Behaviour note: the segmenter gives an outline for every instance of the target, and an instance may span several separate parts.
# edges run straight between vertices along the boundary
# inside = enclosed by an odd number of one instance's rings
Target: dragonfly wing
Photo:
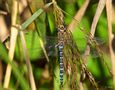
[[[66,57],[65,61],[69,61],[77,59],[81,56],[80,55],[82,56],[84,52],[86,45],[84,46],[80,44],[79,45],[80,41],[84,41],[86,44],[86,38],[77,38],[76,40],[74,39],[73,38],[70,32],[66,32],[65,37],[65,46],[64,50],[65,56]],[[56,38],[58,37],[46,36],[43,41],[44,42],[44,46],[48,56],[52,56],[57,57],[58,55],[58,54],[57,51],[58,53],[56,46],[58,45],[57,42],[58,39]],[[99,56],[99,51],[101,51],[103,50],[99,47],[101,46],[105,43],[99,39],[95,38],[97,45],[95,46],[96,45],[91,46],[91,53],[90,53],[93,58],[99,57],[100,55]],[[42,48],[35,46],[37,47],[34,47],[30,48],[31,53],[34,53],[35,51],[37,52],[41,50],[42,50]],[[44,54],[41,54],[41,57],[45,58]],[[96,47],[98,47],[98,51],[97,51]],[[77,43],[74,42],[76,41]]]

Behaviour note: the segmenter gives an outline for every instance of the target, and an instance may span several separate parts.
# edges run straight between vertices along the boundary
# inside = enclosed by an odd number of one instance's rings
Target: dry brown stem
[[[115,88],[115,75],[114,77],[115,73],[115,54],[113,50],[112,49],[112,41],[113,37],[112,32],[112,2],[111,1],[113,0],[106,0],[106,8],[107,14],[108,28],[109,42],[109,46],[110,54],[112,62],[112,72],[113,76],[114,86]]]
[[[31,90],[36,90],[36,87],[34,78],[32,70],[32,66],[31,65],[29,56],[28,51],[26,45],[25,36],[24,38],[24,34],[21,30],[20,33],[22,44],[23,49],[24,53],[24,58],[25,58],[28,70],[29,78],[30,80]]]
[[[95,33],[96,27],[100,16],[104,8],[106,0],[99,0],[98,6],[94,17],[93,20],[91,27],[90,34],[88,38],[88,41],[85,52],[83,56],[83,62],[86,63],[87,61],[87,57],[90,53],[90,42],[91,38],[93,38]]]
[[[17,28],[13,27],[12,27],[11,28],[11,32],[10,45],[9,51],[8,56],[9,54],[9,58],[12,62],[14,56],[14,52],[16,43],[18,32]],[[17,15],[17,10],[18,12],[17,8],[18,2],[16,0],[12,0],[13,4],[12,8],[12,12],[11,20],[12,24],[11,22],[12,26],[14,25],[15,26],[16,25]],[[4,88],[8,88],[10,80],[11,72],[12,68],[11,70],[11,66],[9,63],[7,66],[4,82]]]
[[[75,29],[76,26],[77,28],[77,24],[79,23],[84,15],[85,12],[89,4],[90,0],[85,0],[84,4],[82,6],[79,10],[74,17],[74,18],[71,22],[68,27],[69,28],[67,29],[71,31]],[[76,24],[76,20],[79,22],[77,23]]]

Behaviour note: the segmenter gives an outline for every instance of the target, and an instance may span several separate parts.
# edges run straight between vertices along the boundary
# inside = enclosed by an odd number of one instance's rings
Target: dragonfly
[[[48,53],[48,56],[54,55],[54,53],[56,57],[57,56],[59,62],[60,74],[60,85],[62,89],[64,83],[63,82],[64,76],[64,72],[67,76],[67,79],[71,82],[67,82],[70,86],[71,88],[76,87],[73,83],[76,83],[77,79],[77,70],[78,72],[77,68],[79,68],[78,62],[79,64],[80,62],[82,67],[82,71],[88,75],[92,84],[93,84],[93,82],[96,87],[95,83],[95,79],[94,81],[92,74],[88,72],[86,65],[82,64],[80,61],[82,54],[74,41],[76,41],[73,38],[71,31],[66,28],[64,24],[64,19],[63,21],[64,16],[57,4],[55,1],[53,5],[54,10],[54,14],[56,23],[57,37],[57,39],[52,38],[54,39],[52,40],[56,40],[54,46],[51,42],[51,40],[51,38],[49,38],[50,41],[48,41],[47,41],[48,37],[45,38],[47,39],[45,39],[47,43],[45,45],[47,53]],[[53,52],[57,51],[56,52],[56,53]],[[51,43],[49,43],[47,42],[49,42]],[[33,51],[35,51],[34,49]]]
[[[72,83],[76,83],[77,79],[77,71],[78,71],[77,69],[79,68],[79,64],[80,62],[83,73],[86,73],[89,77],[92,84],[93,84],[93,82],[96,87],[95,82],[95,81],[91,73],[90,72],[89,73],[85,64],[81,65],[83,64],[80,61],[82,55],[82,51],[80,51],[78,46],[77,46],[73,37],[71,31],[66,28],[64,24],[64,19],[63,21],[64,16],[61,10],[58,6],[56,2],[53,3],[53,4],[55,20],[56,24],[57,36],[56,40],[54,36],[53,40],[51,37],[47,37],[43,40],[47,40],[46,41],[45,45],[44,45],[48,54],[48,56],[52,56],[53,55],[57,57],[59,62],[60,76],[60,85],[62,89],[64,82],[63,83],[64,76],[64,72],[67,76],[67,80],[68,78],[69,82],[67,82],[70,86],[72,89],[73,87],[77,86]],[[34,51],[38,49],[31,49],[31,51],[36,52]],[[53,41],[53,42],[51,41],[52,39]],[[96,50],[91,50],[94,51]],[[95,55],[96,57],[96,52]]]

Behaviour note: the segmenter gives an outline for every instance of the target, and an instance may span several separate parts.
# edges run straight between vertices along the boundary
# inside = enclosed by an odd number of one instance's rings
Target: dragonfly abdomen
[[[59,56],[60,66],[60,83],[62,87],[63,85],[63,78],[64,70],[63,57],[63,51],[64,45],[63,44],[59,44],[58,47],[58,51],[59,55],[58,58]]]

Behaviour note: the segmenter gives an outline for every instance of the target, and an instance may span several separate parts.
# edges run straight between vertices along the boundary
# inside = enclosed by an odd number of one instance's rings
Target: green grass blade
[[[44,9],[43,8],[38,10],[27,20],[21,25],[21,30],[25,30],[28,26],[29,25],[40,15],[45,11],[43,10],[46,9],[52,4],[52,2],[47,4],[44,6]]]

